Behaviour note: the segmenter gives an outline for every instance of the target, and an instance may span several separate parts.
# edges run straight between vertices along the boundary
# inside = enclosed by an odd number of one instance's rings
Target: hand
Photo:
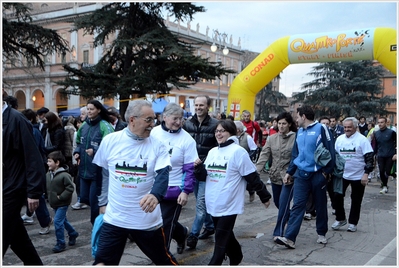
[[[195,166],[197,166],[202,163],[201,158],[200,160],[199,158],[195,160],[194,165]]]
[[[84,151],[90,156],[92,156],[94,154],[94,150],[91,148]]]
[[[79,159],[80,155],[77,153],[74,154],[74,159],[77,160]]]
[[[106,210],[106,206],[101,206],[99,209],[99,214],[105,214]]]
[[[368,174],[363,174],[362,178],[361,179],[361,183],[364,187],[365,186],[368,184]]]
[[[392,161],[396,161],[397,159],[397,155],[396,154],[392,157]]]
[[[145,211],[146,213],[151,212],[149,213],[153,212],[158,204],[159,203],[157,198],[152,194],[147,194],[142,198],[140,202],[140,206],[144,212]]]
[[[292,179],[292,176],[287,173],[283,179],[283,183],[285,184],[289,184]]]
[[[270,200],[264,203],[262,204],[264,205],[266,209],[270,206]]]
[[[182,191],[178,197],[177,202],[177,203],[182,206],[185,206],[187,204],[188,200],[188,194],[187,194],[183,192]]]
[[[28,204],[28,208],[31,213],[32,213],[36,210],[39,205],[39,199],[35,199],[27,198]]]

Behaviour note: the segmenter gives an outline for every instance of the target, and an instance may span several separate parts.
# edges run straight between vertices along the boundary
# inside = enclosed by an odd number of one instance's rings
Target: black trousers
[[[20,212],[23,206],[26,202],[26,191],[21,190],[21,191],[13,193],[12,195],[3,196],[3,207],[2,211],[3,221],[2,220],[3,228],[2,238],[3,254],[3,258],[9,246],[10,248],[21,260],[26,265],[43,265],[42,261],[37,252],[28,234],[20,215]]]
[[[172,238],[178,243],[183,243],[185,239],[185,232],[184,228],[178,221],[181,212],[182,206],[177,203],[177,200],[163,200],[160,204],[162,214],[163,222],[163,227],[165,235],[167,249],[170,249],[170,245]]]
[[[335,193],[334,200],[335,198],[336,214],[336,220],[339,221],[345,220],[346,218],[344,206],[344,199],[345,193],[349,185],[351,185],[351,206],[348,220],[350,224],[357,225],[360,217],[360,213],[362,200],[364,195],[365,187],[361,184],[361,180],[349,180],[343,179],[343,194]]]
[[[379,167],[380,176],[383,186],[387,186],[388,180],[388,176],[390,175],[393,164],[393,162],[392,157],[377,157],[377,159]]]
[[[215,243],[213,255],[208,265],[222,265],[222,264],[226,254],[229,257],[230,265],[238,265],[241,261],[243,257],[241,247],[239,243],[235,237],[233,230],[235,223],[237,215],[230,215],[228,216],[216,217],[212,217],[215,227]]]

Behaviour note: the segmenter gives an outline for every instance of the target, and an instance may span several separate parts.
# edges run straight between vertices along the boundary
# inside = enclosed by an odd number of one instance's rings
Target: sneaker
[[[177,243],[177,252],[178,254],[182,254],[185,248],[186,241],[189,234],[189,228],[186,226],[184,229],[185,233],[184,234],[184,239],[182,243]]]
[[[384,194],[388,193],[388,188],[385,186],[383,186],[382,191],[381,189],[380,194]]]
[[[331,214],[334,215],[336,214],[335,210],[332,210]]]
[[[306,220],[311,220],[312,219],[312,215],[309,213],[305,213],[303,218]]]
[[[271,180],[269,178],[268,181],[267,180],[266,184],[269,185],[271,184]]]
[[[280,245],[283,245],[290,249],[295,249],[295,243],[292,241],[284,237],[277,237],[275,240],[276,243]]]
[[[339,228],[347,224],[347,220],[343,220],[341,221],[336,221],[332,224],[331,228],[332,226],[332,229],[336,230],[341,229]]]
[[[199,235],[198,239],[202,240],[203,239],[207,239],[207,238],[215,233],[215,230],[213,229],[211,230],[204,228],[203,232]]]
[[[349,224],[347,231],[350,232],[356,232],[357,230],[357,226],[353,224]]]
[[[190,249],[195,249],[198,241],[198,238],[195,236],[191,234],[190,235],[187,239],[187,247],[192,248]]]
[[[41,228],[41,230],[39,232],[40,235],[44,235],[50,233],[50,227],[53,222],[53,218],[51,217],[50,216],[50,221],[48,225],[49,226],[47,226],[43,228]]]
[[[318,235],[317,243],[322,244],[327,244],[327,240],[325,236],[321,235]]]
[[[65,250],[66,249],[66,245],[64,244],[57,244],[57,246],[56,244],[52,250],[54,253],[59,253]]]
[[[77,202],[73,205],[72,206],[71,205],[72,209],[76,210],[85,209],[89,206],[85,205],[87,204],[81,203],[79,201]]]
[[[25,214],[21,217],[24,223],[24,224],[29,225],[33,224],[34,222],[34,221],[33,217],[35,216],[35,212],[31,215],[33,216],[27,216],[29,215]]]
[[[255,199],[255,193],[253,193],[249,195],[249,202],[253,202]]]
[[[69,236],[69,240],[68,245],[70,246],[74,246],[76,243],[76,239],[79,235],[76,231],[76,234],[72,235]]]

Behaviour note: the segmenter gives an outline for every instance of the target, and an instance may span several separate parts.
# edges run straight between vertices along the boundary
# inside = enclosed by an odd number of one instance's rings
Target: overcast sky
[[[261,53],[271,44],[279,38],[300,34],[326,33],[330,32],[354,30],[379,27],[388,27],[397,29],[397,17],[398,5],[396,1],[363,1],[341,2],[269,1],[235,1],[221,2],[210,1],[206,2],[193,2],[193,4],[204,6],[207,11],[203,13],[197,13],[191,23],[193,29],[199,23],[201,33],[205,33],[209,25],[209,37],[215,29],[233,36],[233,44],[237,45],[239,37],[241,40],[241,48]],[[300,91],[301,84],[313,80],[314,77],[306,75],[315,64],[292,64],[282,71],[280,85],[280,91],[288,97],[294,92]]]

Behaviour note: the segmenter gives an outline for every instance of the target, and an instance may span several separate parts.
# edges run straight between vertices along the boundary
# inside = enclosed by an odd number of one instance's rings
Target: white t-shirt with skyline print
[[[205,193],[205,199],[207,211],[211,215],[216,217],[240,214],[244,213],[244,201],[247,182],[242,176],[245,176],[256,171],[256,167],[251,160],[246,150],[237,144],[233,143],[225,147],[215,147],[209,151],[205,164],[207,171],[207,175]]]
[[[123,131],[118,131],[105,136],[92,162],[104,168],[108,169],[109,173],[108,202],[104,217],[104,221],[113,225],[124,228],[143,230],[153,228],[162,224],[162,217],[159,204],[152,213],[145,213],[140,206],[140,201],[145,195],[150,193],[153,185],[157,170],[170,166],[170,158],[166,147],[157,139],[150,137],[143,140],[135,140],[130,137]]]

